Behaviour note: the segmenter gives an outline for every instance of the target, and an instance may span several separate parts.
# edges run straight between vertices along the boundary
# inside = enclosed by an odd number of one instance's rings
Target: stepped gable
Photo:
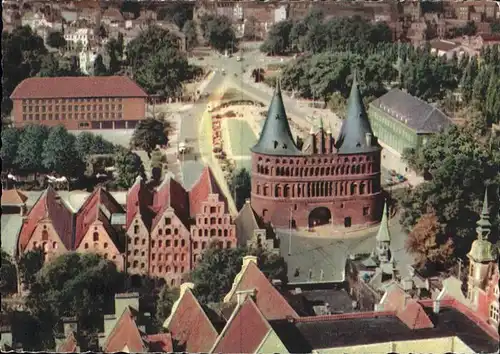
[[[190,209],[190,213],[191,217],[195,217],[197,213],[201,213],[202,205],[208,198],[210,194],[218,194],[219,200],[224,202],[224,210],[226,214],[228,211],[228,203],[226,198],[216,180],[209,166],[205,166],[199,178],[195,184],[194,184],[189,192]]]
[[[354,75],[353,83],[347,105],[347,116],[342,125],[339,137],[338,136],[336,147],[339,154],[349,154],[367,153],[382,149],[380,145],[376,142],[364,105],[359,89],[356,77],[356,75]],[[371,142],[367,142],[367,135],[370,134]]]
[[[189,227],[189,198],[188,194],[180,183],[175,180],[172,175],[168,174],[154,193],[153,204],[153,209],[156,214],[152,222],[151,229],[152,231],[159,222],[166,209],[173,208],[176,215],[187,228]]]
[[[297,147],[289,126],[288,120],[285,109],[279,81],[277,81],[276,88],[268,111],[267,116],[258,141],[256,145],[251,148],[252,152],[260,154],[280,156],[299,156],[303,154]]]
[[[171,314],[165,322],[163,326],[171,333],[172,339],[178,343],[183,349],[183,351],[191,353],[209,352],[218,337],[217,331],[202,307],[193,294],[191,290],[192,284],[186,283],[181,285],[180,296],[178,300],[174,303]]]
[[[290,317],[298,317],[296,312],[282,295],[270,282],[258,267],[254,257],[248,257],[249,261],[243,265],[241,273],[236,276],[235,281],[231,290],[225,298],[224,302],[232,302],[237,301],[237,292],[244,291],[255,290],[255,302],[266,319],[271,320],[284,319]]]
[[[154,213],[150,206],[153,204],[153,194],[144,181],[139,175],[135,182],[129,190],[127,194],[126,226],[127,231],[138,212],[147,229],[150,230]]]
[[[216,353],[255,353],[272,328],[259,310],[258,306],[248,297],[242,304],[238,305],[214,346],[211,352]]]
[[[28,244],[39,222],[45,219],[50,221],[62,242],[68,250],[72,249],[73,243],[72,231],[73,223],[73,216],[70,210],[63,200],[50,185],[40,196],[30,211],[26,218],[26,220],[21,229],[19,237],[19,250],[23,252]]]
[[[115,213],[124,213],[124,210],[111,194],[101,187],[97,187],[94,191],[87,199],[76,214],[75,245],[75,249],[78,248],[89,228],[92,223],[96,221],[102,222],[106,231],[117,247],[120,248],[118,234],[111,224],[111,215]]]

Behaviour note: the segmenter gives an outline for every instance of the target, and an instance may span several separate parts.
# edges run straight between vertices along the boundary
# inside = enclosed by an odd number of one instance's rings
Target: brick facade
[[[302,157],[284,158],[276,158],[258,154],[252,154],[252,206],[258,215],[278,227],[288,227],[292,216],[292,223],[299,227],[313,226],[310,219],[311,213],[318,208],[327,208],[331,216],[331,224],[357,225],[378,223],[381,214],[380,203],[381,192],[380,179],[380,152],[365,155],[339,156],[333,152]]]
[[[220,201],[218,195],[212,193],[206,201],[202,203],[202,211],[195,216],[195,223],[191,228],[192,260],[193,267],[201,259],[202,253],[205,249],[209,247],[211,242],[217,242],[221,248],[233,248],[237,246],[236,227],[233,222],[231,215],[225,212],[224,202]]]
[[[54,126],[62,124],[68,129],[72,130],[83,129],[105,129],[134,128],[137,122],[145,118],[146,112],[146,93],[130,80],[124,77],[114,76],[106,79],[89,77],[61,78],[34,78],[28,79],[19,84],[11,97],[13,101],[13,119],[15,126],[21,127],[27,124],[40,124],[50,126]],[[71,90],[65,90],[61,86],[71,85]],[[100,91],[95,91],[95,86],[101,86]]]

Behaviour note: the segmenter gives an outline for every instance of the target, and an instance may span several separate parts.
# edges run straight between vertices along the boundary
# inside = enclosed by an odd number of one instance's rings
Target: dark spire
[[[337,140],[337,145],[338,153],[343,154],[360,153],[373,151],[381,148],[375,140],[373,134],[358,86],[356,72],[353,73],[353,82],[347,106],[347,117],[342,125],[339,137]]]
[[[296,156],[302,154],[295,144],[288,122],[281,91],[281,86],[279,78],[276,83],[276,88],[270,105],[268,111],[266,120],[259,139],[256,145],[251,148],[252,152],[270,155],[285,155]]]

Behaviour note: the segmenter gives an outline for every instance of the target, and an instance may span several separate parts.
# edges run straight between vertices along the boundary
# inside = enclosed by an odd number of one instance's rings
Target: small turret
[[[480,263],[490,262],[496,260],[498,256],[498,251],[495,245],[494,245],[487,239],[491,231],[491,227],[488,202],[488,194],[486,188],[484,199],[483,206],[480,218],[477,224],[477,239],[473,243],[470,251],[467,256],[472,259],[472,261]]]
[[[391,241],[388,222],[387,202],[385,202],[383,212],[381,223],[378,232],[376,236],[376,251],[377,257],[381,263],[385,263],[390,261],[391,257],[390,246],[390,239]]]

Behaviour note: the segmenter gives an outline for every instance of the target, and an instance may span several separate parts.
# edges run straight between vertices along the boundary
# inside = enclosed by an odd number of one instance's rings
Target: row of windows
[[[173,247],[179,247],[179,240],[175,239],[173,243]],[[171,247],[171,240],[165,240],[165,247]],[[181,247],[185,247],[186,243],[185,240],[180,240],[180,245]],[[158,248],[160,248],[164,245],[163,244],[162,240],[158,240]],[[151,240],[151,247],[155,247],[156,245],[156,244],[155,240]],[[137,241],[137,238],[136,239]]]
[[[203,218],[205,219],[199,218],[197,223],[198,225],[202,224],[207,225],[214,225],[219,224],[217,225],[228,224],[229,222],[229,218],[221,218],[211,217],[210,219],[208,218]],[[203,219],[203,223],[202,221]]]
[[[329,164],[354,163],[352,164],[361,163],[364,161],[363,156],[359,156],[357,157],[344,157],[343,162],[341,158],[313,158],[309,161],[307,158],[294,160],[290,159],[291,160],[281,159],[276,159],[272,162],[268,157],[265,161],[266,164],[287,164],[292,165],[297,164],[297,165],[301,162],[308,164],[309,162],[313,165],[318,164],[326,164],[331,163]],[[366,162],[372,161],[372,156],[366,156]],[[258,162],[262,162],[264,161],[262,157],[258,157]]]
[[[87,103],[110,102],[122,102],[122,98],[112,98],[107,97],[103,98],[66,98],[60,99],[62,98],[50,99],[23,99],[22,102],[23,105],[44,104],[58,104],[63,103],[61,104],[70,103]]]
[[[271,167],[258,164],[257,167],[257,172],[261,174],[268,175],[300,177],[312,177],[321,176],[340,175],[359,174],[372,173],[372,164],[366,165],[365,164],[359,165],[346,165],[327,167],[290,167]]]
[[[172,269],[170,266],[166,266],[165,269],[165,273],[170,273],[172,270],[173,268],[173,272],[174,274],[178,273],[178,267],[174,266]],[[163,273],[163,266],[158,266],[158,273]],[[185,271],[184,267],[180,267],[180,272],[181,274],[185,272]],[[152,266],[152,272],[155,273],[156,271],[156,267],[154,266]],[[174,281],[173,279],[172,282]]]
[[[32,112],[60,112],[58,111],[65,112],[67,111],[70,112],[76,111],[74,112],[82,111],[80,112],[89,111],[100,111],[98,112],[107,111],[113,111],[117,110],[121,111],[123,107],[122,104],[114,105],[116,104],[94,105],[60,105],[62,106],[56,105],[55,106],[49,105],[36,106],[28,105],[23,105],[23,113]]]
[[[290,186],[289,184],[276,184],[274,187],[274,192],[271,196],[269,184],[262,186],[257,183],[256,194],[258,195],[280,197],[288,197],[297,198],[342,196],[355,195],[363,195],[372,193],[372,183],[370,182],[353,183],[343,182],[309,182]]]
[[[69,119],[67,120],[90,119],[117,119],[115,118],[122,119],[122,113],[77,113],[63,113],[59,114],[55,113],[44,113],[40,114],[36,113],[34,114],[23,114],[23,121],[30,120],[28,121],[39,120],[64,120]]]
[[[203,229],[205,230],[199,229],[198,232],[198,236],[201,237],[203,236],[208,237],[210,232],[210,237],[217,236],[221,237],[223,236],[225,237],[232,236],[232,230],[223,229],[225,230],[219,229],[215,229],[213,228],[209,230],[207,229]],[[195,232],[196,231],[192,232],[195,233]]]

